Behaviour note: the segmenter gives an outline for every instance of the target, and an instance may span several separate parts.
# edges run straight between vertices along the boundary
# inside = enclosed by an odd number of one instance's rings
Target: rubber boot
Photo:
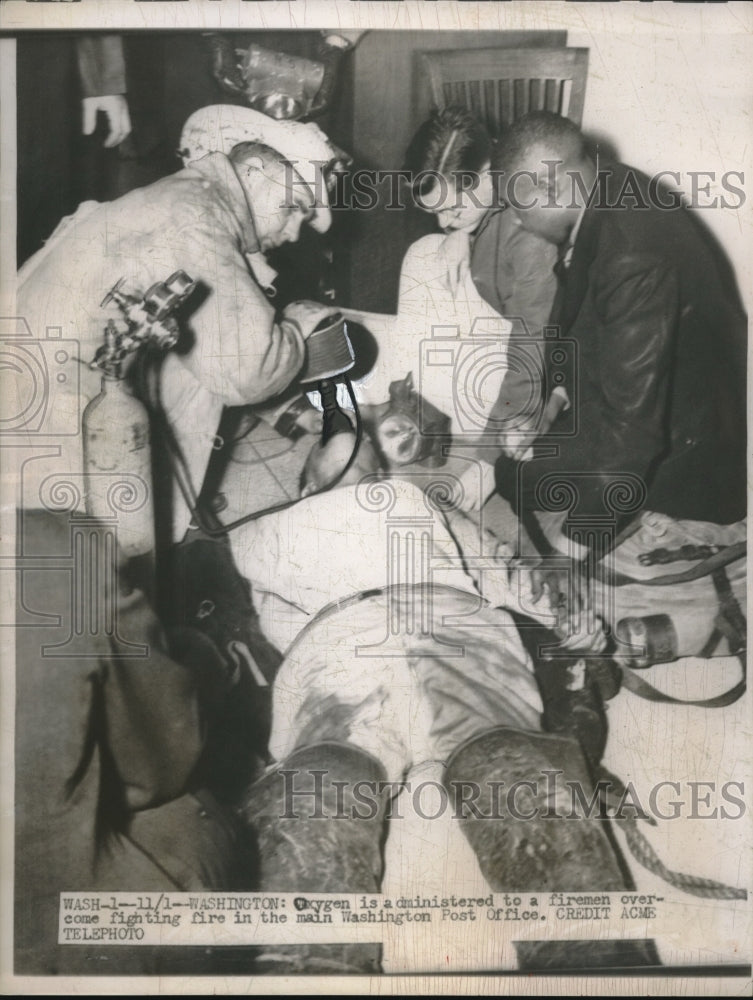
[[[386,796],[379,784],[386,781],[386,773],[377,759],[348,744],[322,743],[294,751],[285,762],[251,786],[241,813],[255,837],[258,857],[256,887],[260,892],[335,893],[378,893],[382,871],[382,845]],[[262,948],[255,963],[255,971],[278,975],[297,973],[320,974],[372,974],[380,971],[381,944],[274,945]]]
[[[634,888],[628,870],[618,852],[605,819],[601,818],[584,755],[574,738],[501,728],[489,731],[461,745],[446,763],[445,784],[465,835],[474,850],[487,883],[494,891],[577,892],[603,892]],[[660,964],[653,941],[591,940],[577,943],[546,940],[516,943],[521,969],[617,968]]]

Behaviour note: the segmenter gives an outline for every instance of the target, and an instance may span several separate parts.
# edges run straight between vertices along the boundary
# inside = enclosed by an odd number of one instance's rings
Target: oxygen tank
[[[117,517],[117,535],[120,548],[127,558],[144,555],[153,551],[155,544],[149,420],[146,409],[131,393],[125,381],[113,373],[105,373],[101,379],[101,393],[90,401],[84,411],[82,421],[86,507],[88,513],[105,521]]]

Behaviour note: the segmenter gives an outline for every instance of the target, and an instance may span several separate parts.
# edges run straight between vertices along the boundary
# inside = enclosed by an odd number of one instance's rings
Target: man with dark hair
[[[508,454],[519,455],[518,424],[540,418],[542,358],[537,342],[526,343],[529,337],[539,338],[550,312],[556,288],[554,272],[555,250],[547,241],[523,229],[514,213],[496,195],[491,168],[496,142],[485,127],[467,108],[452,106],[436,111],[419,127],[406,153],[406,167],[413,175],[412,193],[419,208],[434,215],[446,235],[436,251],[446,259],[449,287],[455,292],[468,274],[481,298],[510,322],[516,360],[508,365],[498,398],[491,410],[489,428],[499,431],[496,440]],[[428,252],[429,241],[437,242],[437,236],[418,241],[409,251],[410,256]]]
[[[729,524],[746,516],[745,384],[746,364],[746,319],[726,288],[712,250],[685,209],[661,210],[653,182],[639,172],[622,164],[597,167],[587,154],[583,135],[571,121],[548,112],[534,112],[513,124],[493,164],[503,172],[505,195],[524,229],[558,246],[560,283],[551,318],[563,338],[574,341],[578,359],[570,375],[558,384],[549,365],[550,389],[570,400],[552,427],[557,454],[537,449],[533,460],[520,467],[503,457],[496,464],[497,489],[523,512],[546,505],[546,484],[568,483],[573,500],[566,532],[586,545],[605,516],[619,528],[642,508],[674,518]]]
[[[467,255],[458,261],[459,266],[469,267],[474,283],[484,299],[498,312],[513,321],[513,331],[538,333],[548,316],[556,285],[552,270],[554,254],[546,242],[522,229],[517,220],[496,198],[490,168],[496,143],[472,113],[461,107],[451,106],[435,112],[417,131],[406,153],[406,166],[413,174],[413,194],[418,207],[436,216],[439,227],[449,234],[463,234]]]

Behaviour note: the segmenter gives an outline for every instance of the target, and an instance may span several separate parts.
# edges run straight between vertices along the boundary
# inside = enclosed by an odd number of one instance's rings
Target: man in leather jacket
[[[559,287],[550,318],[570,360],[550,341],[547,391],[559,394],[564,405],[549,430],[556,453],[537,444],[531,461],[517,467],[503,456],[496,465],[496,488],[522,511],[557,507],[565,494],[553,492],[562,483],[569,496],[566,533],[590,544],[582,527],[608,520],[620,526],[643,508],[673,517],[727,524],[746,516],[746,450],[745,421],[746,323],[732,290],[727,288],[707,239],[677,198],[634,169],[618,163],[596,167],[585,151],[583,136],[573,123],[549,112],[537,112],[520,119],[509,131],[497,167],[521,226],[559,246]]]

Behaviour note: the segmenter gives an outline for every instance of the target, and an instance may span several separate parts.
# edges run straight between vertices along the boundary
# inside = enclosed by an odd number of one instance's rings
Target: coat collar
[[[227,209],[238,225],[244,253],[254,253],[259,251],[260,247],[253,219],[253,215],[244,189],[232,163],[226,155],[217,152],[208,154],[185,169],[199,173],[214,186],[216,195],[221,204]]]
[[[568,268],[571,262],[575,246],[586,210],[586,204],[581,209],[581,210],[566,242],[558,248],[558,263],[561,262],[564,267]]]
[[[588,288],[590,267],[596,254],[599,220],[598,212],[593,205],[585,209],[580,217],[577,230],[566,243],[560,246],[558,263],[555,267],[559,282],[552,313],[552,322],[560,325],[563,333],[567,333],[578,314]],[[562,266],[569,251],[569,261],[566,266]]]

